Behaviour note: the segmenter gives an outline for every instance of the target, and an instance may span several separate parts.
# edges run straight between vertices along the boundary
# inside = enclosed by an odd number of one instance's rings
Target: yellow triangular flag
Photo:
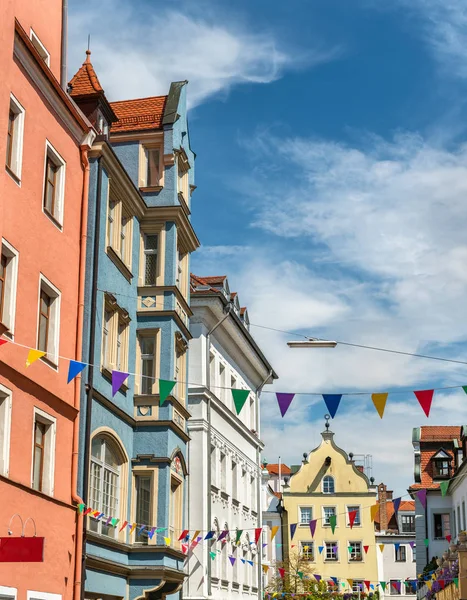
[[[201,531],[200,530],[196,530],[198,531],[195,531],[191,539],[194,541],[196,540],[196,539],[199,535]]]
[[[348,583],[351,589],[353,586],[353,579],[347,579]]]
[[[384,550],[385,545],[384,544],[380,544],[379,547],[381,552],[385,551]]]
[[[164,537],[164,540],[167,546],[170,546],[171,540],[171,538],[169,537]]]
[[[46,352],[41,351],[33,349],[30,349],[28,355],[26,363],[26,367],[28,367],[40,358],[46,355]]]
[[[281,526],[273,526],[271,529],[271,541],[273,540],[277,533],[280,527]]]
[[[427,581],[426,584],[429,590],[433,589],[432,588],[433,582],[431,581]]]
[[[133,532],[136,528],[137,524],[135,523],[133,523],[131,527],[129,532],[130,534],[133,533]]]
[[[379,414],[380,418],[383,418],[386,402],[388,397],[388,393],[374,393],[371,397],[374,405]]]
[[[371,505],[370,510],[371,520],[374,521],[377,514],[379,508],[379,504],[376,504],[372,506]]]
[[[267,565],[262,565],[263,572],[266,573],[268,572],[269,568],[269,566]]]

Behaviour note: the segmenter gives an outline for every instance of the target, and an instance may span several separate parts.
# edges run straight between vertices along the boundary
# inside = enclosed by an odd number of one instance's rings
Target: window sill
[[[20,179],[8,165],[5,165],[5,169],[7,173],[13,180],[17,185],[21,187],[21,181]]]
[[[404,563],[408,561],[405,560],[395,560],[396,563]]]
[[[163,186],[159,186],[161,185],[157,186],[145,186],[139,187],[140,192],[144,193],[159,192],[163,189]]]
[[[56,363],[52,360],[47,357],[47,355],[42,357],[39,359],[49,367],[56,371],[58,371],[58,363]]]
[[[125,278],[126,278],[128,282],[131,282],[133,275],[130,269],[111,246],[107,246],[106,252],[111,260],[120,271]]]
[[[61,223],[44,207],[43,206],[43,211],[44,213],[61,232],[63,229],[63,227]]]

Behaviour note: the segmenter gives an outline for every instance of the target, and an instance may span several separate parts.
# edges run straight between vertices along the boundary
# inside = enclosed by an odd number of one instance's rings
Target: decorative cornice
[[[193,337],[189,330],[183,321],[175,310],[156,310],[146,309],[142,310],[140,308],[137,312],[137,317],[154,317],[167,316],[173,318],[187,339],[189,340]]]
[[[92,569],[126,576],[131,578],[138,577],[146,577],[160,580],[182,582],[186,576],[183,571],[179,571],[157,565],[133,565],[123,564],[87,553],[86,558],[86,567]],[[121,544],[118,550],[130,553],[142,552],[166,554],[172,556],[181,561],[185,560],[185,555],[181,551],[165,546],[150,546],[144,547],[140,546],[133,548],[127,544]],[[102,545],[109,545],[107,544],[101,544],[102,540],[99,538],[97,541],[93,535],[91,540]],[[88,531],[88,540],[91,538]]]
[[[194,252],[200,245],[199,240],[182,206],[174,206],[156,206],[148,208],[144,217],[144,223],[150,225],[159,225],[169,221],[175,222],[178,236],[183,248],[187,252]]]

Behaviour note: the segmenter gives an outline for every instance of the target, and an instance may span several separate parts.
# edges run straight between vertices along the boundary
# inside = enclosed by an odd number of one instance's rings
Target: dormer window
[[[450,477],[450,472],[451,456],[442,449],[432,458],[433,468],[433,479],[446,479]]]
[[[106,120],[103,115],[99,110],[97,113],[97,117],[96,126],[99,133],[100,134],[104,135],[108,135],[109,128],[107,120]]]
[[[160,191],[164,184],[164,173],[163,154],[162,141],[146,142],[140,146],[140,158],[139,181],[139,187],[144,191]]]

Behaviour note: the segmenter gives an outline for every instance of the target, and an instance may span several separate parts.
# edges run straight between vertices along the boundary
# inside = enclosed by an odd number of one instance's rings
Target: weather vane
[[[329,414],[325,414],[327,415],[324,415],[325,420],[326,420],[325,424],[326,430],[329,430],[330,425],[329,423],[329,419],[330,421],[331,417]]]

